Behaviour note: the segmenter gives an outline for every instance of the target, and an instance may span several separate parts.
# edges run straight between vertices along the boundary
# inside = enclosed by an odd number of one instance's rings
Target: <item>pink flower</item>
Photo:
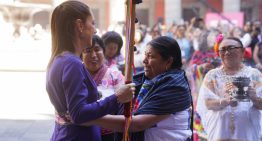
[[[219,34],[216,38],[216,43],[220,44],[224,37],[223,34]]]

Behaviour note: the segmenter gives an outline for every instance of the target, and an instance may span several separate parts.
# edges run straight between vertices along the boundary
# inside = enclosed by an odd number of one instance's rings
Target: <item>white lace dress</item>
[[[229,81],[231,77],[238,77],[240,76],[245,77],[249,77],[251,81],[251,85],[255,86],[257,96],[262,97],[262,74],[257,70],[253,68],[244,66],[238,73],[234,75],[229,75],[225,74],[221,67],[212,70],[207,73],[200,89],[199,96],[196,109],[199,114],[200,114],[202,123],[204,128],[208,135],[208,141],[213,141],[221,139],[231,139],[245,141],[258,141],[261,133],[261,127],[260,123],[262,119],[260,110],[256,109],[251,101],[247,102],[238,102],[238,105],[235,107],[228,106],[220,110],[208,110],[205,104],[205,99],[219,99],[224,97],[225,91],[225,84]],[[234,130],[230,129],[230,125],[234,124]],[[231,118],[233,112],[234,117]]]

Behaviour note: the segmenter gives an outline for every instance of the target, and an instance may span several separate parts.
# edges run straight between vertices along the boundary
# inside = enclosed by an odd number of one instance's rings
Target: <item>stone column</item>
[[[179,23],[182,19],[182,4],[181,0],[165,0],[165,23],[168,25],[166,26],[170,26],[174,21],[177,23]]]
[[[110,0],[109,6],[110,8],[109,12],[110,11],[109,25],[114,25],[118,22],[121,21],[125,21],[125,15],[126,7],[125,9],[126,5],[125,4],[126,0]]]
[[[239,12],[240,11],[241,1],[242,0],[223,0],[223,12]]]

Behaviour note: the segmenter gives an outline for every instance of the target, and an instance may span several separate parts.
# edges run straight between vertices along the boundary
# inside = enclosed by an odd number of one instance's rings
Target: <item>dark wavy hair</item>
[[[101,37],[105,45],[105,48],[107,44],[112,43],[116,43],[118,46],[118,50],[116,55],[119,55],[122,47],[123,46],[123,42],[122,38],[119,33],[118,33],[114,31],[109,31],[107,32]]]
[[[181,69],[182,65],[182,63],[181,52],[180,47],[175,39],[172,38],[167,36],[160,36],[150,41],[148,44],[149,45],[156,49],[161,56],[164,60],[168,60],[171,56],[173,59],[173,63],[171,67],[173,69]]]

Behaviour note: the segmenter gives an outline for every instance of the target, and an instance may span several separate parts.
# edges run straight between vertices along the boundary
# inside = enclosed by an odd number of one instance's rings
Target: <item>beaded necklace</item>
[[[230,89],[227,90],[229,95],[231,96],[229,97],[233,97],[233,96],[235,92],[235,90],[232,83],[233,79],[229,74],[226,73],[228,72],[226,72],[224,67],[222,67],[222,71],[226,82],[226,87]],[[229,127],[231,134],[234,134],[235,128],[235,111],[236,107],[232,107],[231,105],[231,109],[230,118],[229,116],[230,120]],[[238,69],[237,73],[238,72],[243,68],[243,65],[240,65],[242,66]]]
[[[235,129],[235,123],[234,125],[235,117],[235,107],[233,107],[231,106],[230,120],[229,127],[229,128],[231,132],[231,134],[233,134]],[[228,93],[230,96],[231,97],[233,96],[234,92],[234,90],[232,82],[232,78],[228,76],[225,75],[226,85],[226,87],[230,88],[228,89]]]

